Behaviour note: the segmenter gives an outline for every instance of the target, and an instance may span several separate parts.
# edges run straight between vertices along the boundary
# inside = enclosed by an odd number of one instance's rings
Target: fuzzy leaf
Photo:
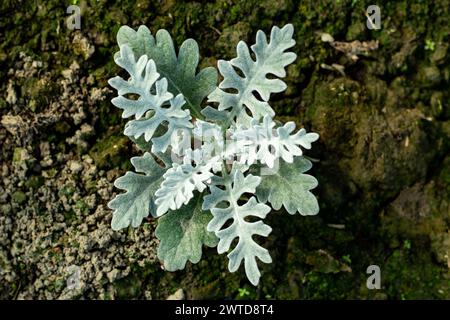
[[[158,81],[159,76],[154,61],[147,58],[147,56],[141,56],[136,62],[132,50],[126,45],[120,46],[120,54],[115,57],[116,64],[126,70],[130,76],[130,80],[126,80],[118,76],[114,77],[107,82],[118,91],[118,97],[113,98],[111,102],[117,107],[123,109],[122,117],[125,118],[135,115],[136,119],[140,119],[148,110],[152,109],[159,108],[173,97],[171,93],[167,91],[167,80],[162,79]],[[137,100],[126,98],[126,94],[134,94],[140,96]],[[156,81],[156,94],[152,94],[151,90]]]
[[[144,174],[137,174],[133,172],[128,172],[123,176],[117,179],[114,184],[117,188],[125,190],[127,192],[118,195],[108,203],[108,207],[114,210],[112,222],[111,223],[112,229],[119,230],[129,226],[138,227],[142,221],[150,212],[156,216],[156,208],[153,199],[153,195],[159,187],[165,170],[157,164],[153,158],[149,153],[145,153],[143,157],[132,157],[131,161],[136,171]]]
[[[192,128],[191,117],[189,111],[181,109],[185,102],[184,97],[180,94],[173,98],[173,95],[167,91],[168,86],[166,78],[158,79],[159,75],[156,71],[155,63],[144,55],[136,63],[132,50],[125,44],[120,47],[120,53],[115,60],[117,64],[125,69],[130,75],[130,80],[127,81],[120,77],[111,78],[109,82],[111,86],[118,90],[119,96],[112,99],[112,103],[116,106],[124,110],[122,117],[127,117],[135,115],[136,119],[131,121],[126,125],[124,133],[129,136],[137,139],[143,135],[146,142],[153,141],[152,152],[165,152],[171,141],[172,137],[177,131]],[[167,130],[162,136],[153,138],[155,131],[167,122]],[[137,100],[124,97],[130,93],[140,96]],[[170,103],[170,107],[166,109],[163,105]],[[155,94],[152,93],[153,85],[155,85]],[[146,114],[144,118],[141,117]]]
[[[190,165],[179,165],[174,163],[172,168],[167,171],[164,176],[164,180],[161,186],[157,191],[155,195],[156,197],[156,203],[158,207],[157,212],[157,216],[160,216],[167,212],[169,209],[174,210],[180,208],[183,204],[187,204],[193,196],[193,191],[196,190],[202,191],[206,188],[205,181],[211,178],[213,174],[207,170],[196,171],[196,168]]]
[[[193,127],[192,123],[190,121],[191,118],[188,111],[181,109],[185,102],[181,94],[170,100],[170,108],[155,108],[154,113],[143,119],[133,120],[127,123],[124,133],[128,136],[132,136],[136,139],[143,135],[146,142],[147,141],[152,140],[153,144],[151,149],[154,154],[160,152],[164,153],[172,142],[175,135],[184,130],[187,130]],[[163,135],[154,138],[155,131],[163,124],[168,127]]]
[[[196,152],[195,156],[200,156],[206,159],[211,158],[218,155],[221,159],[225,156],[224,151],[225,151],[226,143],[222,129],[217,125],[213,123],[207,122],[201,120],[197,120],[194,127],[192,131],[194,139],[196,139],[202,143],[200,148],[201,152]],[[218,171],[218,168],[214,168],[214,171]],[[219,165],[221,166],[221,162]]]
[[[208,223],[212,218],[210,211],[203,211],[201,207],[202,199],[202,194],[197,194],[191,199],[187,205],[175,211],[171,211],[159,219],[156,231],[156,235],[160,242],[158,250],[158,256],[164,263],[164,267],[169,271],[183,270],[188,259],[191,263],[198,263],[202,255],[202,246],[215,247],[218,240],[214,233],[206,231],[206,227]]]
[[[180,48],[177,56],[171,36],[166,30],[162,29],[158,31],[155,38],[146,26],[140,26],[137,32],[126,25],[120,28],[117,38],[119,46],[126,44],[130,46],[134,52],[137,59],[145,54],[150,59],[154,59],[158,71],[162,76],[168,80],[169,87],[169,91],[176,95],[180,93],[186,98],[187,105],[197,118],[201,118],[201,103],[206,96],[213,91],[216,86],[217,80],[217,72],[215,68],[211,67],[204,68],[196,75],[196,71],[199,61],[199,49],[196,41],[192,39],[188,39],[184,41]]]
[[[275,113],[268,103],[271,94],[281,92],[286,89],[286,84],[278,78],[286,77],[285,67],[291,63],[296,59],[296,53],[285,51],[296,44],[292,37],[293,33],[293,27],[290,23],[281,29],[277,27],[273,27],[271,32],[270,41],[268,43],[265,33],[259,29],[256,36],[256,43],[251,47],[256,59],[253,60],[246,42],[240,41],[237,46],[237,57],[230,61],[218,60],[218,66],[219,70],[224,79],[219,85],[208,97],[208,102],[217,102],[219,111],[231,109],[228,117],[230,122],[235,119],[240,124],[249,125],[251,118],[258,120],[267,114],[273,117]],[[241,77],[234,68],[238,68],[245,77]],[[266,77],[270,74],[276,76],[276,79],[270,79]],[[231,93],[226,91],[229,89],[237,90],[237,93]],[[210,108],[205,110],[210,116],[212,113]],[[246,107],[251,113],[252,117],[247,114]],[[255,96],[256,91],[262,100]],[[220,117],[215,115],[216,119]]]
[[[307,149],[311,149],[311,142],[316,141],[320,136],[316,133],[306,133],[306,130],[300,129],[296,134],[291,134],[295,129],[295,122],[288,122],[282,126],[275,129],[275,123],[269,115],[266,115],[260,125],[256,119],[252,120],[251,127],[242,129],[236,128],[232,135],[236,145],[234,147],[239,153],[241,163],[252,165],[258,160],[263,164],[267,164],[268,167],[273,168],[276,160],[281,157],[285,161],[289,163],[293,162],[295,156],[301,156],[303,153],[300,146]]]
[[[277,174],[262,176],[262,181],[256,190],[256,194],[259,200],[264,203],[268,201],[275,210],[279,210],[283,206],[291,214],[298,212],[302,215],[315,215],[320,211],[316,197],[309,191],[318,185],[317,179],[310,175],[304,173],[312,167],[312,163],[303,157],[295,158],[293,165],[281,161]]]
[[[205,162],[198,158],[194,167],[191,163],[191,157],[186,156],[182,165],[174,163],[172,168],[168,169],[164,175],[164,179],[160,187],[155,193],[157,209],[157,216],[160,216],[166,213],[169,209],[174,210],[180,208],[183,204],[187,204],[194,195],[193,193],[196,189],[201,192],[205,189],[207,184],[213,175],[211,171],[212,167],[219,161],[218,157],[214,157]]]
[[[136,59],[138,59],[143,55],[147,54],[147,51],[150,50],[150,46],[155,44],[152,40],[152,36],[150,30],[145,26],[140,26],[137,31],[125,25],[120,27],[117,34],[117,41],[119,46],[126,44],[131,48],[134,53]]]
[[[228,253],[230,272],[236,272],[243,262],[247,277],[253,285],[257,285],[261,276],[257,261],[272,263],[271,255],[254,238],[267,237],[272,229],[262,221],[272,209],[264,203],[269,201],[276,210],[284,206],[290,214],[312,215],[319,211],[318,202],[310,190],[317,186],[317,179],[304,173],[311,168],[311,162],[302,157],[303,149],[309,149],[319,136],[301,129],[295,132],[295,123],[277,124],[273,121],[274,113],[268,102],[272,94],[285,90],[286,84],[280,79],[286,76],[285,68],[296,59],[295,53],[287,51],[294,45],[292,25],[272,28],[269,40],[261,30],[257,32],[255,44],[250,47],[242,41],[237,44],[237,57],[229,61],[219,60],[218,67],[223,79],[216,88],[217,74],[215,68],[206,68],[197,73],[199,54],[197,43],[191,39],[184,41],[177,54],[171,37],[166,30],[159,30],[155,36],[143,25],[136,31],[126,26],[120,28],[117,37],[120,49],[115,55],[115,62],[129,73],[129,80],[117,76],[108,81],[119,93],[111,102],[123,110],[123,118],[134,117],[125,127],[125,133],[145,152],[143,157],[131,158],[137,173],[129,172],[115,182],[116,187],[126,190],[107,205],[114,210],[112,228],[116,230],[130,226],[137,227],[150,212],[159,219],[156,234],[160,241],[158,256],[168,271],[182,270],[188,261],[196,264],[201,258],[203,245],[211,247],[217,245],[218,254]],[[265,165],[272,169],[279,158],[283,159],[277,172],[261,170],[260,174],[273,173],[260,177],[244,173]],[[213,105],[200,110],[206,95]],[[153,156],[164,162],[164,168],[157,165]],[[203,197],[202,192],[208,187],[210,194]]]
[[[241,171],[237,170],[227,179],[214,179],[216,184],[224,186],[224,190],[211,184],[210,188],[211,194],[206,196],[203,205],[203,210],[211,210],[213,218],[209,223],[207,227],[207,231],[213,231],[219,239],[218,248],[218,253],[220,254],[228,251],[234,239],[239,238],[238,243],[228,255],[229,261],[228,267],[231,272],[235,272],[239,267],[244,259],[245,271],[248,278],[253,285],[257,285],[260,277],[260,272],[258,268],[256,258],[265,263],[271,263],[272,260],[267,250],[256,243],[252,237],[256,235],[267,237],[272,229],[261,221],[253,222],[248,222],[246,219],[250,217],[255,217],[264,219],[270,211],[270,207],[259,202],[252,196],[245,204],[241,205],[237,202],[244,193],[254,193],[256,188],[260,182],[261,178],[255,176],[249,175],[245,177]],[[224,227],[227,220],[233,220],[232,224],[228,227]]]

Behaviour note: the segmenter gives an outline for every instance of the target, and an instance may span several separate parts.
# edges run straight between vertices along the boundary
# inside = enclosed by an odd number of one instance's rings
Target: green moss
[[[40,175],[38,176],[34,175],[29,178],[29,180],[27,180],[25,184],[27,187],[28,188],[33,189],[37,189],[44,184],[45,180],[44,177],[40,176]]]
[[[13,201],[19,204],[23,204],[24,203],[27,201],[27,197],[24,192],[20,191],[15,191],[12,195],[12,197]]]
[[[141,280],[134,275],[130,276],[119,280],[114,283],[114,287],[116,294],[116,298],[119,299],[133,299],[139,297],[141,293],[141,290],[142,284]]]
[[[394,251],[382,269],[382,274],[384,286],[387,293],[390,298],[413,299],[448,299],[450,296],[450,281],[444,275],[443,271],[438,267],[429,263],[431,257],[426,251],[420,252],[410,253],[404,250],[399,249]]]
[[[81,212],[81,213],[85,214],[89,212],[89,209],[87,205],[84,201],[80,200],[78,200],[75,204],[75,208]]]
[[[26,97],[27,101],[27,105],[33,112],[37,112],[42,111],[42,107],[48,104],[53,98],[59,94],[59,87],[49,79],[44,77],[40,79],[34,77],[30,77],[25,79],[21,87],[21,96]]]
[[[122,168],[129,168],[129,153],[128,151],[129,141],[127,137],[122,135],[114,135],[112,136],[107,136],[97,141],[96,143],[90,151],[89,154],[93,159],[95,163],[100,169],[121,167]]]
[[[71,184],[69,184],[64,186],[58,191],[58,195],[61,196],[71,197],[74,193],[75,191],[75,187]]]
[[[20,164],[22,162],[23,158],[22,156],[23,152],[26,152],[26,150],[22,148],[15,148],[13,153],[13,157],[12,159],[13,163]]]

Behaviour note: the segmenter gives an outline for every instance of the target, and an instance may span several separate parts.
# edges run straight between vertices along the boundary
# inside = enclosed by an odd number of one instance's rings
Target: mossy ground
[[[84,81],[74,101],[81,101],[85,117],[79,122],[67,116],[44,129],[30,130],[33,140],[8,139],[10,145],[2,144],[1,163],[7,166],[17,166],[20,150],[30,141],[34,143],[28,151],[40,161],[39,142],[48,141],[61,154],[71,154],[75,160],[89,154],[97,167],[114,175],[129,168],[129,157],[139,152],[121,134],[124,123],[118,110],[108,103],[114,93],[105,91],[106,99],[90,104],[90,89],[107,87],[107,80],[119,71],[113,62],[113,53],[117,51],[115,36],[120,26],[126,24],[133,27],[145,24],[154,32],[162,27],[170,31],[178,47],[188,36],[198,40],[202,58],[201,66],[214,65],[219,58],[234,58],[236,41],[245,40],[251,44],[258,28],[268,32],[273,25],[294,24],[297,59],[288,69],[287,92],[273,96],[273,106],[281,120],[295,120],[298,124],[321,134],[320,141],[309,155],[320,160],[312,170],[320,182],[317,192],[322,211],[315,217],[289,216],[285,211],[273,212],[268,219],[273,231],[266,243],[274,260],[274,264],[262,266],[263,275],[258,288],[250,286],[242,272],[228,274],[226,256],[217,256],[214,250],[205,250],[203,261],[196,265],[189,264],[184,271],[169,273],[162,270],[158,263],[131,266],[131,274],[116,281],[103,298],[162,298],[182,287],[188,298],[345,299],[379,299],[450,298],[450,205],[449,143],[450,51],[450,10],[447,1],[378,1],[382,15],[382,29],[369,31],[365,26],[365,2],[356,0],[316,1],[273,0],[159,1],[52,1],[6,1],[0,5],[0,28],[4,30],[0,47],[0,76],[2,93],[11,82],[18,99],[12,104],[4,94],[0,98],[0,115],[19,115],[30,118],[46,113],[65,91],[57,83],[75,60],[79,64],[78,74]],[[328,32],[338,41],[378,40],[380,48],[354,62],[319,39],[319,32]],[[45,187],[45,179],[58,179],[58,168],[53,176],[43,178],[35,164],[26,163],[27,173],[4,201],[25,205],[25,191]],[[17,79],[9,70],[23,68],[21,52],[43,63],[41,72]],[[82,11],[82,28],[78,31],[68,30],[65,25],[66,9],[69,4],[78,4]],[[381,267],[382,290],[366,289],[367,267],[374,264]],[[83,123],[91,125],[96,132],[77,145],[67,145],[66,139],[73,136]],[[3,297],[14,297],[25,287],[34,285],[30,282],[1,282]],[[74,215],[85,208],[83,200],[63,214],[71,225],[82,222]],[[334,63],[344,66],[346,76],[320,67]],[[34,267],[15,264],[17,274],[33,273]],[[96,49],[92,55],[85,52],[80,36]],[[95,183],[81,187],[87,196],[98,189]],[[67,104],[57,109],[62,116],[74,106]],[[47,286],[48,291],[59,291],[60,284]],[[2,138],[10,135],[1,126]]]

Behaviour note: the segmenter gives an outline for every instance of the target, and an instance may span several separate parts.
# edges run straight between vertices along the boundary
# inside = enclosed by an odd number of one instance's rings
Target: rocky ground
[[[56,1],[7,1],[0,4],[0,176],[0,299],[106,299],[123,298],[164,299],[177,292],[176,296],[189,298],[362,299],[450,299],[450,142],[450,51],[450,10],[447,1],[378,1],[382,15],[382,29],[373,31],[366,28],[365,3],[361,1],[225,0],[207,1],[71,1],[82,10],[81,31],[66,28],[66,4]],[[105,205],[118,192],[112,182],[130,168],[129,158],[140,153],[122,133],[124,122],[110,101],[114,94],[106,81],[120,71],[111,58],[116,50],[115,35],[121,25],[138,26],[145,23],[154,33],[161,28],[168,29],[179,46],[189,36],[198,41],[203,59],[201,66],[215,65],[218,58],[233,58],[235,45],[241,39],[252,42],[258,28],[268,32],[272,26],[294,23],[297,60],[288,70],[288,91],[274,97],[274,105],[280,120],[292,120],[320,134],[321,138],[310,156],[318,160],[313,171],[320,182],[316,192],[322,210],[316,217],[289,216],[286,212],[273,212],[268,219],[273,231],[266,242],[275,263],[263,266],[261,284],[256,289],[248,283],[242,270],[230,275],[226,269],[226,257],[217,255],[213,249],[205,249],[202,262],[175,273],[164,272],[156,256],[155,221],[150,219],[139,228],[115,232],[110,227],[112,212]],[[369,265],[380,265],[382,290],[367,290],[366,270]],[[67,281],[79,274],[79,281],[74,285]]]

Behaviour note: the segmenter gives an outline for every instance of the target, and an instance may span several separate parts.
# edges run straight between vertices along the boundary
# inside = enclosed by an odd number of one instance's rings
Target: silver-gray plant
[[[243,261],[247,278],[255,285],[259,284],[260,273],[256,258],[265,263],[271,263],[269,252],[254,240],[255,235],[267,237],[272,230],[263,220],[271,210],[267,203],[277,210],[283,206],[289,214],[313,215],[318,213],[319,207],[315,196],[309,191],[319,184],[314,177],[304,173],[313,165],[303,154],[302,148],[309,149],[319,136],[301,129],[295,132],[295,125],[292,121],[280,126],[274,119],[275,113],[268,102],[271,94],[286,90],[286,84],[280,79],[286,76],[285,68],[296,59],[295,53],[287,51],[295,45],[292,25],[288,24],[282,28],[273,27],[269,41],[263,31],[258,31],[255,44],[250,49],[243,40],[237,44],[237,57],[229,61],[218,60],[218,68],[223,79],[217,86],[217,70],[211,66],[196,73],[199,61],[199,50],[196,42],[191,39],[185,41],[176,54],[172,39],[166,30],[159,30],[155,36],[143,25],[136,31],[126,26],[120,28],[117,38],[120,49],[115,56],[115,62],[129,74],[129,78],[114,77],[108,82],[119,94],[111,102],[123,111],[122,118],[134,117],[126,124],[124,133],[146,151],[143,156],[130,158],[136,172],[129,172],[115,181],[115,187],[126,190],[107,204],[113,210],[112,229],[117,230],[131,226],[138,227],[146,216],[159,217],[156,235],[160,241],[158,256],[168,271],[183,270],[187,261],[197,263],[201,258],[203,245],[216,248],[219,254],[228,252],[230,272],[236,271]],[[271,174],[258,176],[263,169],[272,169]],[[205,99],[213,106],[201,107]]]

